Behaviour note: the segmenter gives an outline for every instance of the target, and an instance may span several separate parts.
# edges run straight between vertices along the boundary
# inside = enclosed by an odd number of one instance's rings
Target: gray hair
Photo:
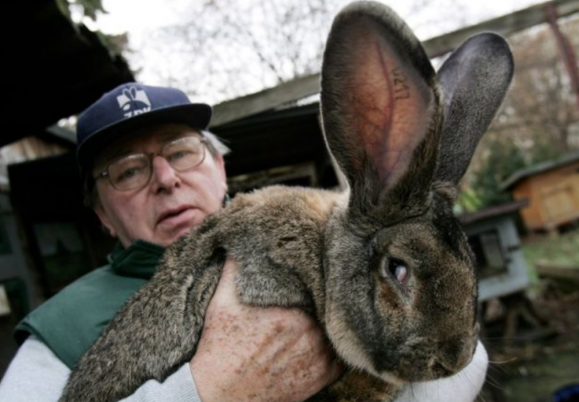
[[[229,154],[232,150],[224,144],[216,135],[207,130],[201,130],[201,134],[206,138],[207,138],[211,145],[217,153],[218,153],[223,156]]]

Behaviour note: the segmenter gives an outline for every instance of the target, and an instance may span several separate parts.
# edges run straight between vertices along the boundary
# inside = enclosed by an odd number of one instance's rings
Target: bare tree
[[[510,38],[516,61],[516,69],[514,82],[502,112],[491,128],[491,137],[508,135],[525,150],[530,160],[542,159],[541,154],[545,157],[566,153],[579,148],[579,111],[576,98],[577,94],[573,93],[569,74],[559,51],[552,30],[547,26],[541,26],[523,32]],[[563,30],[572,43],[575,54],[579,54],[579,17],[563,22]]]
[[[542,162],[559,157],[566,153],[579,150],[579,111],[575,94],[571,88],[569,75],[557,46],[553,33],[548,25],[542,25],[521,32],[508,38],[514,52],[516,70],[513,83],[501,111],[493,123],[478,149],[465,182],[465,194],[474,194],[476,208],[508,201],[509,195],[501,191],[501,184],[518,170]],[[579,55],[579,18],[575,17],[561,22],[561,30],[570,41],[575,53]]]
[[[182,11],[184,23],[157,31],[146,46],[155,47],[156,59],[166,61],[155,66],[155,73],[162,83],[183,88],[194,98],[197,94],[209,103],[233,98],[274,86],[287,81],[319,71],[325,41],[333,16],[350,0],[204,0],[190,3],[187,9]],[[399,2],[396,11],[408,19],[415,17],[416,23],[411,23],[414,30],[429,36],[436,32],[455,29],[465,22],[464,7],[455,0],[416,0],[408,2]],[[437,13],[432,12],[435,6],[439,9]]]

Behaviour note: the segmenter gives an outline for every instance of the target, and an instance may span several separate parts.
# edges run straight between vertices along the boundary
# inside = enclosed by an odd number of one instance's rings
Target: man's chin
[[[186,236],[191,230],[195,225],[183,226],[185,227],[178,228],[170,232],[163,233],[162,235],[155,237],[154,243],[161,245],[166,247],[170,245],[180,238]]]
[[[199,225],[205,217],[205,215],[201,214],[199,210],[189,210],[177,217],[170,220],[164,220],[163,223],[157,225],[155,237],[157,239],[155,242],[164,246],[168,246],[180,238],[188,234],[192,228]]]

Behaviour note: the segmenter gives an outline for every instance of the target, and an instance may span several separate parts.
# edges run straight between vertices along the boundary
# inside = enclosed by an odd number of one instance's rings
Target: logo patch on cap
[[[133,86],[128,88],[123,89],[122,94],[117,97],[117,101],[126,118],[145,113],[151,111],[151,103],[145,91]]]

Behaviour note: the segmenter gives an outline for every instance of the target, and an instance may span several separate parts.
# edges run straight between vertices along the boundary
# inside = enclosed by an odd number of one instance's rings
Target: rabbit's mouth
[[[428,371],[432,379],[436,379],[450,376],[457,373],[468,365],[472,360],[475,353],[478,341],[478,330],[475,328],[475,335],[466,336],[444,342],[438,346],[436,355],[429,361],[427,373]]]
[[[380,361],[374,358],[374,366],[383,380],[396,383],[406,382],[429,381],[451,376],[456,374],[464,368],[472,361],[478,342],[477,330],[475,333],[455,337],[438,342],[431,337],[422,337],[407,341],[395,351],[391,350],[389,355],[384,355]]]
[[[444,362],[437,360],[433,358],[429,365],[429,371],[431,374],[431,378],[435,379],[447,377],[455,374],[459,371],[454,367],[445,366]],[[460,365],[462,369],[466,364],[464,366]]]

